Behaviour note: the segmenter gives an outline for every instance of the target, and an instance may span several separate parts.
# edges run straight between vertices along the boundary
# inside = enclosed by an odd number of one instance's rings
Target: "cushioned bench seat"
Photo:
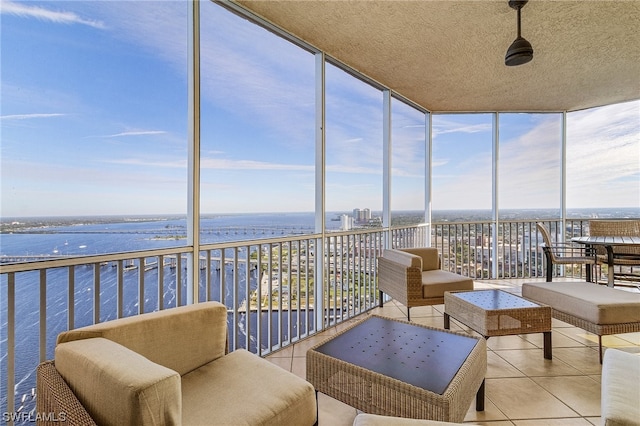
[[[618,350],[608,350],[605,354],[602,372],[601,389],[601,411],[602,425],[609,426],[640,426],[640,354],[629,353]]]
[[[598,335],[599,339],[600,360],[602,363],[602,345],[601,336],[606,335],[640,331],[640,294],[584,282],[541,282],[537,283],[525,283],[522,287],[522,296],[533,301],[552,307],[552,317],[584,329]]]

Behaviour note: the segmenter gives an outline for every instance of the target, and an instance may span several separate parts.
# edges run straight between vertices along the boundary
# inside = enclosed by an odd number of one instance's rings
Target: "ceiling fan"
[[[530,43],[521,36],[521,10],[529,0],[507,0],[510,7],[517,10],[517,37],[509,47],[505,56],[505,65],[510,66],[515,66],[527,63],[531,61],[533,57],[533,49]]]

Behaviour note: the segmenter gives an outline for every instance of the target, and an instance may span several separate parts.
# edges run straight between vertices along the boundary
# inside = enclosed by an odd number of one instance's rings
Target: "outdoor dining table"
[[[596,246],[604,246],[607,253],[607,261],[608,269],[607,284],[610,288],[614,286],[614,272],[613,268],[616,257],[620,257],[637,259],[640,266],[640,254],[615,253],[613,248],[616,246],[640,246],[640,236],[582,236],[572,238],[572,241],[577,243],[584,244],[587,248],[592,248]]]

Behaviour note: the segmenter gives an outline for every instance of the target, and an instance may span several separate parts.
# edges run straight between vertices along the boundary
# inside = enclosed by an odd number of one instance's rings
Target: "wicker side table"
[[[312,348],[307,352],[306,377],[316,390],[367,413],[409,418],[426,419],[451,422],[462,422],[475,396],[477,411],[484,411],[484,379],[486,372],[486,344],[484,340],[466,335],[373,315]]]
[[[444,324],[445,329],[450,329],[450,317],[452,317],[485,337],[538,333],[544,333],[544,359],[552,359],[551,324],[551,307],[538,304],[501,290],[476,290],[472,291],[446,292],[444,298],[445,303]]]

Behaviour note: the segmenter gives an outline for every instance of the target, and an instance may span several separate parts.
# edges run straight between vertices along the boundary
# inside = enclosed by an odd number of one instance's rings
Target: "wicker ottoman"
[[[456,292],[446,292],[444,298],[445,305],[444,322],[444,328],[449,330],[451,317],[466,325],[486,338],[498,336],[539,333],[544,333],[544,359],[552,359],[551,316],[552,309],[548,306],[543,306],[515,295],[499,290],[491,289]]]
[[[312,348],[307,353],[307,379],[315,389],[366,413],[408,418],[436,420],[450,422],[462,422],[475,396],[477,410],[484,410],[484,379],[486,372],[486,344],[484,340],[462,334],[373,315]]]

